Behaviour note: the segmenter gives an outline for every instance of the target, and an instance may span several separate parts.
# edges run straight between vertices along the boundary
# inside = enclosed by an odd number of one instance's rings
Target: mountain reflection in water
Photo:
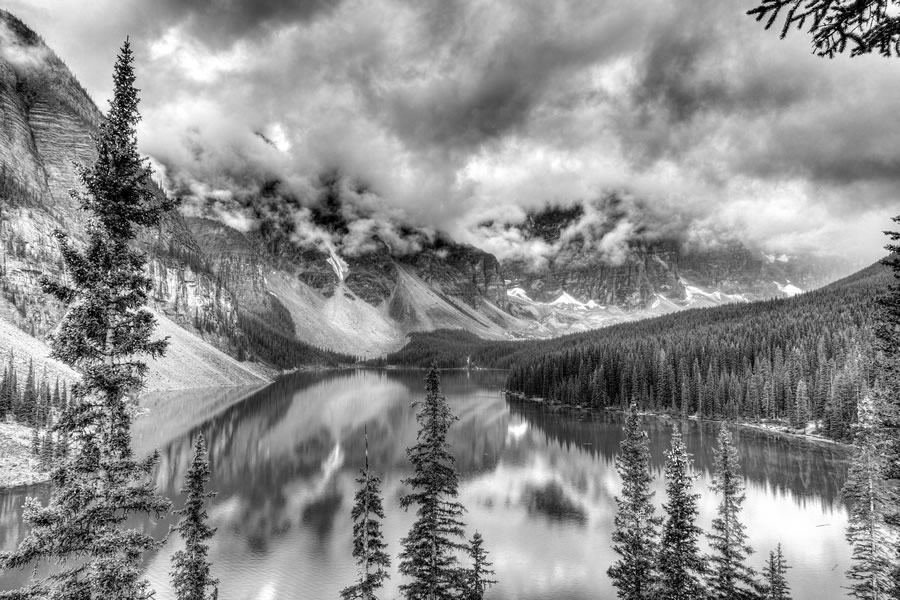
[[[206,436],[216,497],[210,510],[211,522],[218,527],[211,554],[222,600],[293,598],[315,600],[333,598],[353,579],[350,512],[357,472],[364,462],[363,428],[368,427],[370,464],[382,476],[386,510],[385,533],[395,570],[399,543],[415,516],[398,508],[403,479],[411,474],[404,450],[416,439],[415,402],[423,397],[423,372],[362,370],[290,375],[237,404],[213,403],[215,415],[192,410],[193,428],[178,427],[176,438],[166,440],[153,413],[140,418],[135,432],[153,430],[162,447],[157,485],[180,506],[179,489],[191,458],[193,436],[201,432]],[[505,373],[444,371],[442,385],[458,418],[449,437],[461,476],[461,500],[467,507],[468,533],[482,532],[500,583],[488,592],[489,600],[616,598],[605,571],[614,558],[609,543],[619,483],[613,464],[622,436],[619,414],[580,415],[554,412],[542,406],[505,399],[500,393]],[[792,568],[788,573],[796,600],[840,598],[850,551],[843,537],[847,517],[838,495],[846,470],[846,450],[738,428],[735,435],[748,487],[744,514],[757,568],[780,540]],[[699,473],[701,525],[707,529],[715,513],[716,499],[708,490],[716,425],[689,421],[680,424]],[[46,486],[11,490],[0,494],[0,544],[11,549],[22,536],[21,507],[25,495],[46,495]],[[658,505],[663,499],[662,467],[673,421],[647,417]],[[173,598],[168,585],[169,558],[179,542],[173,537],[146,568],[160,600]],[[0,574],[0,590],[20,584],[27,573]],[[136,523],[162,538],[170,521]],[[395,571],[381,598],[397,598],[400,580]],[[191,402],[192,393],[171,402]]]

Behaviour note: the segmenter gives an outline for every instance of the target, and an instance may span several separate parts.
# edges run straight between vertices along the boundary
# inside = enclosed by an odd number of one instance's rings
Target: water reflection
[[[385,532],[393,558],[414,516],[397,508],[403,480],[410,473],[404,450],[416,438],[415,401],[422,397],[422,372],[351,371],[331,373],[304,373],[288,377],[239,403],[210,403],[212,414],[190,411],[193,426],[177,428],[168,440],[151,411],[135,429],[151,425],[162,449],[157,485],[178,504],[183,500],[177,492],[190,462],[193,437],[200,431],[208,438],[213,488],[220,492],[209,514],[219,530],[211,553],[223,600],[281,598],[330,599],[353,578],[349,513],[355,486],[353,479],[363,462],[363,428],[368,426],[370,462],[383,475],[386,513]],[[487,596],[492,599],[616,598],[604,571],[613,559],[608,545],[619,482],[612,465],[622,435],[618,415],[579,416],[553,413],[537,405],[506,401],[499,393],[505,374],[448,372],[443,377],[444,389],[459,419],[450,437],[462,476],[461,499],[468,508],[469,533],[482,531],[501,583]],[[842,537],[846,516],[838,495],[846,467],[842,451],[743,430],[736,437],[748,482],[747,520],[758,566],[769,549],[781,541],[794,568],[788,572],[797,598],[838,598],[849,553]],[[19,510],[26,493],[44,493],[41,488],[13,490],[0,495],[0,544],[11,548],[22,535]],[[715,430],[711,424],[685,423],[685,440],[703,474],[699,487],[707,490]],[[148,565],[148,574],[162,600],[173,597],[167,583],[170,557],[178,541],[173,539]],[[648,419],[654,468],[660,476],[671,425],[664,420]],[[703,527],[708,527],[715,510],[715,498],[705,492],[701,505]],[[170,522],[138,523],[162,537]],[[0,590],[15,585],[23,574],[2,574]],[[399,597],[396,572],[383,598]],[[656,481],[657,501],[662,498],[662,481]]]

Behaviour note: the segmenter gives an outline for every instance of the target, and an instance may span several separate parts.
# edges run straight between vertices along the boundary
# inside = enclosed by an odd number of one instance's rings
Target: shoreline
[[[809,433],[802,433],[781,422],[769,424],[759,422],[739,421],[728,421],[720,419],[701,418],[695,415],[683,417],[679,414],[641,410],[638,414],[662,419],[681,420],[688,420],[697,422],[718,423],[727,422],[738,427],[749,429],[763,433],[774,434],[795,439],[801,439],[809,442],[851,451],[855,447],[850,443],[837,441],[826,437]],[[518,392],[509,391],[504,389],[500,392],[505,396],[514,398],[520,401],[546,406],[554,410],[567,410],[577,413],[613,413],[624,414],[627,410],[620,408],[608,407],[600,408],[586,407],[578,405],[574,406],[549,401],[539,398],[529,398]]]
[[[163,427],[172,419],[165,419],[165,409],[174,409],[178,416],[185,416],[185,402],[180,402],[178,396],[191,395],[190,407],[195,415],[199,410],[208,412],[224,410],[273,384],[274,379],[255,386],[223,386],[212,388],[187,388],[147,390],[137,397],[137,410],[132,425],[132,447],[138,456],[144,450],[147,454],[155,447],[152,442],[160,440],[149,432],[162,432],[170,439],[183,433],[184,426],[191,429],[196,423],[191,419],[186,419],[182,427]],[[49,482],[52,472],[40,470],[40,460],[31,451],[32,427],[17,423],[0,423],[0,493],[6,490],[43,484]],[[202,398],[201,392],[211,394],[211,398]]]

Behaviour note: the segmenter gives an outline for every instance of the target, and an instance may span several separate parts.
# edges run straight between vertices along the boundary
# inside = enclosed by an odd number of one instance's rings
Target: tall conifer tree
[[[747,541],[745,527],[740,520],[740,512],[745,499],[743,479],[740,470],[738,454],[727,426],[723,423],[717,438],[718,446],[714,452],[714,477],[711,489],[721,497],[716,516],[712,523],[712,529],[708,536],[710,546],[713,552],[709,558],[710,566],[707,584],[710,598],[714,600],[754,600],[759,598],[759,587],[754,570],[746,564],[748,556],[753,552]]]
[[[635,600],[654,597],[656,580],[655,563],[659,541],[657,532],[662,519],[654,515],[654,507],[652,501],[649,441],[646,433],[641,427],[641,419],[633,402],[626,418],[625,438],[621,443],[621,451],[616,458],[616,469],[623,481],[622,495],[616,497],[617,511],[614,521],[615,528],[612,535],[613,549],[620,557],[607,571],[617,589],[617,597],[627,600]]]
[[[697,477],[692,472],[691,457],[684,444],[680,431],[676,428],[673,432],[670,450],[666,451],[665,477],[667,502],[662,506],[666,515],[663,525],[658,563],[661,597],[673,600],[692,600],[703,596],[702,576],[705,572],[705,562],[700,552],[699,541],[702,531],[697,525],[699,494],[692,493],[692,486]]]
[[[854,597],[866,600],[878,600],[896,596],[897,588],[894,579],[896,572],[896,552],[893,536],[885,517],[896,510],[897,496],[885,480],[887,464],[878,395],[864,397],[858,404],[858,421],[855,427],[855,451],[842,492],[850,510],[846,536],[852,547],[852,564],[846,575],[851,580],[850,593]]]
[[[476,532],[470,541],[468,547],[468,553],[472,561],[472,567],[469,569],[464,597],[464,600],[483,600],[487,588],[498,582],[490,578],[495,572],[491,569],[492,563],[487,560],[488,553],[483,547],[483,538],[479,532]]]
[[[360,475],[356,480],[360,486],[355,495],[355,502],[352,512],[354,545],[352,554],[357,560],[358,578],[355,584],[343,589],[340,595],[345,600],[376,600],[375,592],[382,587],[383,583],[389,576],[390,559],[386,551],[387,546],[383,539],[381,524],[385,517],[380,487],[381,479],[369,470],[368,439],[366,430],[365,437],[365,467],[360,470]]]
[[[182,517],[174,528],[180,535],[185,545],[184,549],[176,552],[172,558],[173,568],[171,572],[173,587],[179,600],[216,600],[218,596],[217,581],[210,574],[211,563],[207,560],[209,548],[208,542],[213,536],[216,530],[207,524],[208,516],[205,506],[206,500],[215,496],[215,492],[206,492],[206,485],[210,478],[210,470],[203,435],[198,435],[195,443],[192,463],[186,475],[184,488],[180,492],[187,494],[184,508],[174,511]]]
[[[790,567],[785,560],[780,542],[775,551],[770,551],[769,558],[763,569],[763,575],[765,582],[764,600],[791,600],[790,588],[786,578],[786,572]]]
[[[47,507],[32,497],[25,502],[24,519],[31,529],[16,551],[0,554],[0,567],[10,569],[50,561],[63,562],[62,567],[24,589],[6,596],[56,599],[144,599],[153,595],[143,575],[142,555],[160,545],[150,534],[127,526],[127,519],[136,514],[159,516],[166,514],[171,503],[157,495],[150,475],[159,457],[156,453],[144,460],[135,460],[130,444],[131,413],[126,405],[126,393],[140,388],[147,368],[140,356],[162,356],[167,341],[150,339],[156,321],[144,307],[151,283],[143,271],[146,257],[133,246],[138,226],[154,226],[174,203],[156,198],[150,190],[150,170],[137,152],[136,125],[140,118],[131,47],[126,40],[114,68],[114,98],[95,138],[96,162],[78,171],[86,193],[72,192],[89,216],[86,248],[79,250],[61,232],[57,234],[71,286],[44,280],[44,289],[70,307],[51,343],[52,356],[80,371],[83,379],[73,388],[74,401],[56,427],[73,450],[52,476],[54,486]]]
[[[445,397],[440,393],[440,378],[436,367],[432,366],[426,377],[426,396],[416,416],[419,427],[416,444],[406,450],[413,467],[414,474],[403,482],[413,490],[401,497],[400,504],[405,509],[416,505],[416,519],[407,536],[401,539],[400,572],[410,580],[401,586],[401,593],[409,600],[445,600],[457,598],[464,588],[465,570],[459,566],[456,553],[466,549],[462,516],[466,510],[456,499],[458,495],[458,472],[446,438],[450,426],[456,420]]]

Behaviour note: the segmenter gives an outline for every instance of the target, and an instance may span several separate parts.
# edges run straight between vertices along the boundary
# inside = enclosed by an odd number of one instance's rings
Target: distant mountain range
[[[495,256],[440,234],[427,234],[403,223],[398,226],[417,240],[415,251],[398,252],[379,242],[364,252],[342,255],[340,249],[297,246],[286,230],[267,226],[243,233],[217,220],[173,214],[160,227],[141,236],[153,282],[152,301],[164,331],[172,335],[171,358],[154,365],[151,388],[186,387],[185,356],[197,362],[189,369],[207,374],[196,385],[255,383],[301,359],[311,362],[340,360],[328,351],[363,357],[382,355],[403,345],[409,332],[462,328],[488,340],[549,337],[689,308],[794,294],[817,287],[848,273],[848,265],[797,256],[769,255],[735,244],[692,252],[673,240],[629,243],[627,257],[616,263],[578,253],[584,242],[576,237],[561,243],[559,255],[539,268],[520,260],[498,261]],[[7,58],[23,53],[0,53],[0,321],[40,344],[61,319],[64,309],[41,293],[37,282],[42,273],[65,280],[60,253],[52,232],[59,227],[77,241],[83,238],[85,217],[67,191],[78,185],[73,162],[90,163],[93,158],[92,138],[102,114],[66,66],[35,33],[10,13],[0,11],[0,22],[15,35],[3,41],[41,59],[20,64]],[[529,216],[528,235],[553,241],[581,216],[577,210],[548,209]],[[341,195],[328,187],[312,213],[318,227],[337,231],[351,227],[339,210]],[[0,354],[14,347],[36,347],[23,339],[0,342]]]

